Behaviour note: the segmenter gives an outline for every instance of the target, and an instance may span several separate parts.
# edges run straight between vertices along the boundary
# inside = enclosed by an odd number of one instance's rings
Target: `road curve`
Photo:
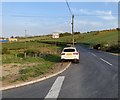
[[[61,98],[118,98],[118,57],[113,55],[102,52],[97,51],[95,50],[91,50],[87,48],[83,47],[76,45],[78,46],[76,46],[80,53],[80,63],[78,64],[72,63],[70,67],[64,72],[56,76],[46,80],[30,85],[13,89],[2,91],[2,94],[3,98],[47,98],[45,97],[49,95],[47,94],[51,94],[53,95],[55,93],[54,97]],[[60,77],[65,77],[61,79]],[[62,81],[62,82],[59,80],[60,78]],[[59,92],[58,90],[59,87]],[[57,93],[56,91],[57,88]]]

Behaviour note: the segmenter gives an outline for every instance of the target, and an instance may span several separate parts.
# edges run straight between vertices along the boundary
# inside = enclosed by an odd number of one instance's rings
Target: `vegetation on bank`
[[[50,44],[40,43],[40,41],[36,40],[32,40],[34,41],[24,42],[17,42],[3,43],[2,46],[2,56],[3,70],[5,66],[6,67],[8,67],[3,65],[8,65],[8,66],[12,64],[11,69],[19,67],[18,73],[17,71],[16,74],[20,74],[14,79],[13,77],[12,82],[19,81],[24,81],[31,77],[36,77],[43,74],[48,72],[51,68],[53,68],[56,63],[60,62],[60,53],[64,45],[60,46],[56,46],[55,44]],[[8,72],[8,74],[2,79],[6,80],[8,75],[8,77],[10,76],[9,73],[10,74],[8,70],[11,70],[9,69],[3,72]],[[13,76],[14,78],[14,75]]]
[[[108,31],[95,32],[89,33],[85,36],[84,37],[84,38],[79,41],[81,44],[85,44],[91,48],[98,49],[102,50],[107,52],[118,53],[120,52],[120,46],[118,38],[118,30],[106,30]]]

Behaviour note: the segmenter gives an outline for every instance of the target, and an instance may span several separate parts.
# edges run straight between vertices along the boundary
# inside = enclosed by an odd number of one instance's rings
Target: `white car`
[[[63,49],[61,55],[61,61],[70,60],[72,60],[76,62],[79,62],[79,53],[75,47],[67,47]]]

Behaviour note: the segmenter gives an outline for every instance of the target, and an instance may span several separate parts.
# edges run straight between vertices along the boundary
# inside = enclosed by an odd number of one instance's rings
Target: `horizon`
[[[1,38],[7,39],[8,38],[13,38],[11,37],[15,38],[20,37],[18,38],[23,38],[27,37],[25,38],[33,37],[37,37],[50,35],[53,36],[51,35],[55,33],[54,32],[49,34],[43,35],[38,35],[26,36],[16,36],[4,37],[0,37]],[[113,29],[108,29],[104,30],[106,29],[102,30],[98,30],[94,31],[95,30],[84,32],[81,33],[81,31],[80,34],[87,34],[89,32],[95,32],[99,31],[100,32],[104,31],[117,30],[119,28],[111,28]],[[71,32],[64,32],[62,33],[57,33],[60,34],[69,33]],[[78,31],[73,32],[75,33],[76,32],[80,32]],[[73,34],[71,34],[71,35],[72,35]]]

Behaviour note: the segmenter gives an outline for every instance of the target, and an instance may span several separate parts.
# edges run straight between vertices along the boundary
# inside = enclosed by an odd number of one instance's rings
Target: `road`
[[[2,96],[3,94],[3,98],[117,98],[118,96],[118,57],[104,52],[102,52],[95,50],[91,50],[87,48],[79,46],[76,46],[77,48],[80,52],[80,63],[78,64],[72,63],[68,69],[64,72],[56,76],[46,80],[30,85],[14,89],[3,91]]]

